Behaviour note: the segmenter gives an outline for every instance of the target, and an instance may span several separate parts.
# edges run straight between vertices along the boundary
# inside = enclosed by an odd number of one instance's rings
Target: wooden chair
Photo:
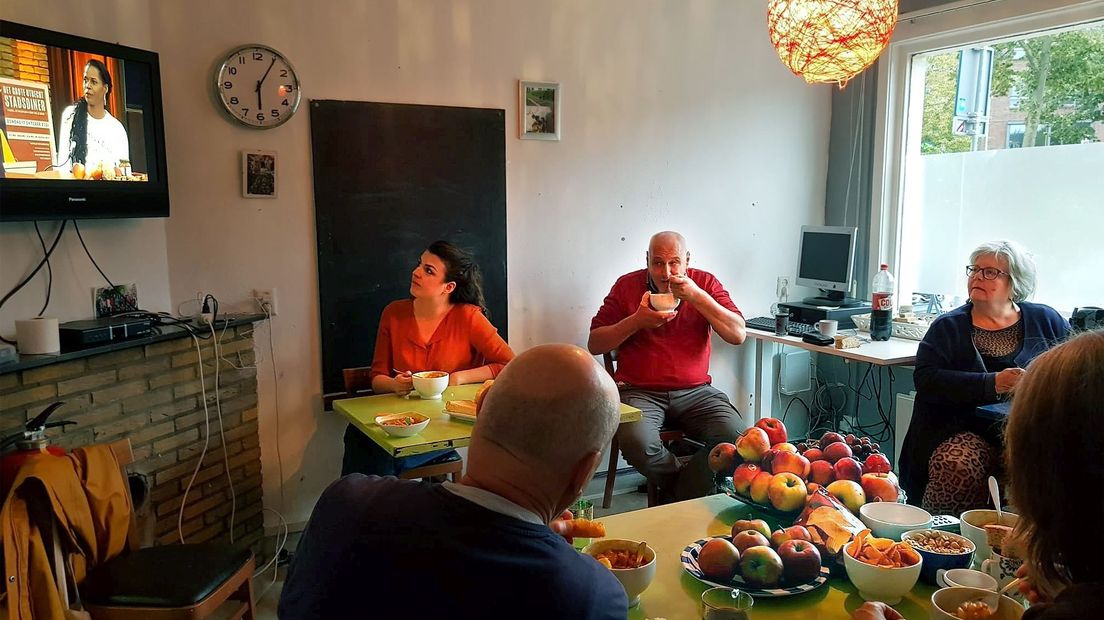
[[[398,475],[399,479],[418,479],[448,475],[453,482],[459,481],[463,466],[462,457],[440,463],[433,463],[405,470]],[[353,398],[372,394],[371,384],[370,367],[343,368],[343,375],[346,397]]]
[[[218,611],[219,618],[255,620],[256,615],[252,584],[255,564],[252,551],[221,543],[178,544],[141,548],[137,547],[137,530],[133,510],[128,538],[129,551],[93,569],[79,586],[82,601],[93,620],[196,620],[210,617]],[[129,439],[109,444],[122,468],[123,481],[126,485],[125,467],[134,461]],[[232,609],[222,610],[224,603],[233,603]]]
[[[616,432],[611,442],[610,453],[602,504],[602,509],[608,509],[611,505],[619,457],[619,444]],[[661,442],[665,444],[685,439],[685,433],[679,429],[661,428],[659,433]],[[603,365],[611,377],[615,376],[616,349],[603,354]],[[646,485],[648,500],[648,507],[652,507],[658,504],[657,487],[649,480]],[[685,462],[688,458],[680,458],[680,461]]]

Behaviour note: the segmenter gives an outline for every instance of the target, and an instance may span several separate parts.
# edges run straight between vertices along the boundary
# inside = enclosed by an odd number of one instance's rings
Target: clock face
[[[261,45],[250,45],[233,50],[224,60],[218,70],[216,78],[216,92],[219,100],[227,113],[235,120],[249,127],[264,129],[280,126],[293,115],[299,105],[301,94],[298,77],[288,61],[277,51]]]

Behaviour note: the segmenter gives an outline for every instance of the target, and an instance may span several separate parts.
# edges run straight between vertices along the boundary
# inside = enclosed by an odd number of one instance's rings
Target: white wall
[[[101,1],[96,9],[125,24],[161,55],[172,208],[166,227],[172,300],[179,303],[202,288],[244,308],[250,288],[278,287],[279,311],[273,332],[279,367],[280,438],[285,503],[281,506],[275,449],[276,421],[265,328],[258,333],[262,449],[267,505],[282,510],[290,522],[305,521],[317,495],[339,473],[343,422],[320,411],[320,351],[308,109],[276,131],[258,132],[234,127],[217,112],[207,90],[214,61],[234,45],[258,41],[285,52],[301,76],[306,97],[502,108],[507,109],[508,274],[511,343],[517,351],[547,341],[585,342],[589,320],[617,275],[642,266],[647,237],[658,229],[677,228],[690,239],[692,264],[715,272],[749,316],[765,313],[773,297],[775,276],[795,273],[798,226],[822,221],[830,104],[829,87],[810,87],[783,68],[766,38],[765,2],[623,0],[539,2],[528,0],[292,3],[246,0],[234,3],[157,3],[149,7],[149,23],[126,16],[130,3]],[[564,87],[562,142],[516,140],[517,79],[560,81]],[[238,157],[244,147],[279,150],[280,198],[266,201],[240,199]],[[746,394],[737,388],[737,373],[750,373],[750,348],[715,345],[713,372],[716,382],[746,411]],[[79,20],[50,23],[55,13],[92,14],[86,3],[47,1],[10,19],[70,29],[94,38],[114,35]]]

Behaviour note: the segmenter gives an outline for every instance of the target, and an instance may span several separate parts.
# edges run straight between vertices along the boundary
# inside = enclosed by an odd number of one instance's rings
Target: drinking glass
[[[702,620],[749,620],[750,612],[755,600],[747,593],[740,590],[726,587],[715,587],[702,592]]]
[[[593,520],[594,506],[590,501],[585,499],[580,499],[573,504],[569,508],[573,518],[580,518],[589,520]],[[591,542],[590,538],[573,537],[573,545],[577,550],[581,550]]]

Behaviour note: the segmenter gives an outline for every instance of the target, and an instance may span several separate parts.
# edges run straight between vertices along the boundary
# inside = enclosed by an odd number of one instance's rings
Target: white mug
[[[836,335],[838,328],[838,320],[826,320],[820,320],[815,323],[815,327],[820,333],[822,335],[830,338]]]
[[[987,573],[966,568],[948,569],[937,569],[936,574],[936,582],[941,587],[971,587],[991,591],[997,591],[998,584],[995,578]]]

